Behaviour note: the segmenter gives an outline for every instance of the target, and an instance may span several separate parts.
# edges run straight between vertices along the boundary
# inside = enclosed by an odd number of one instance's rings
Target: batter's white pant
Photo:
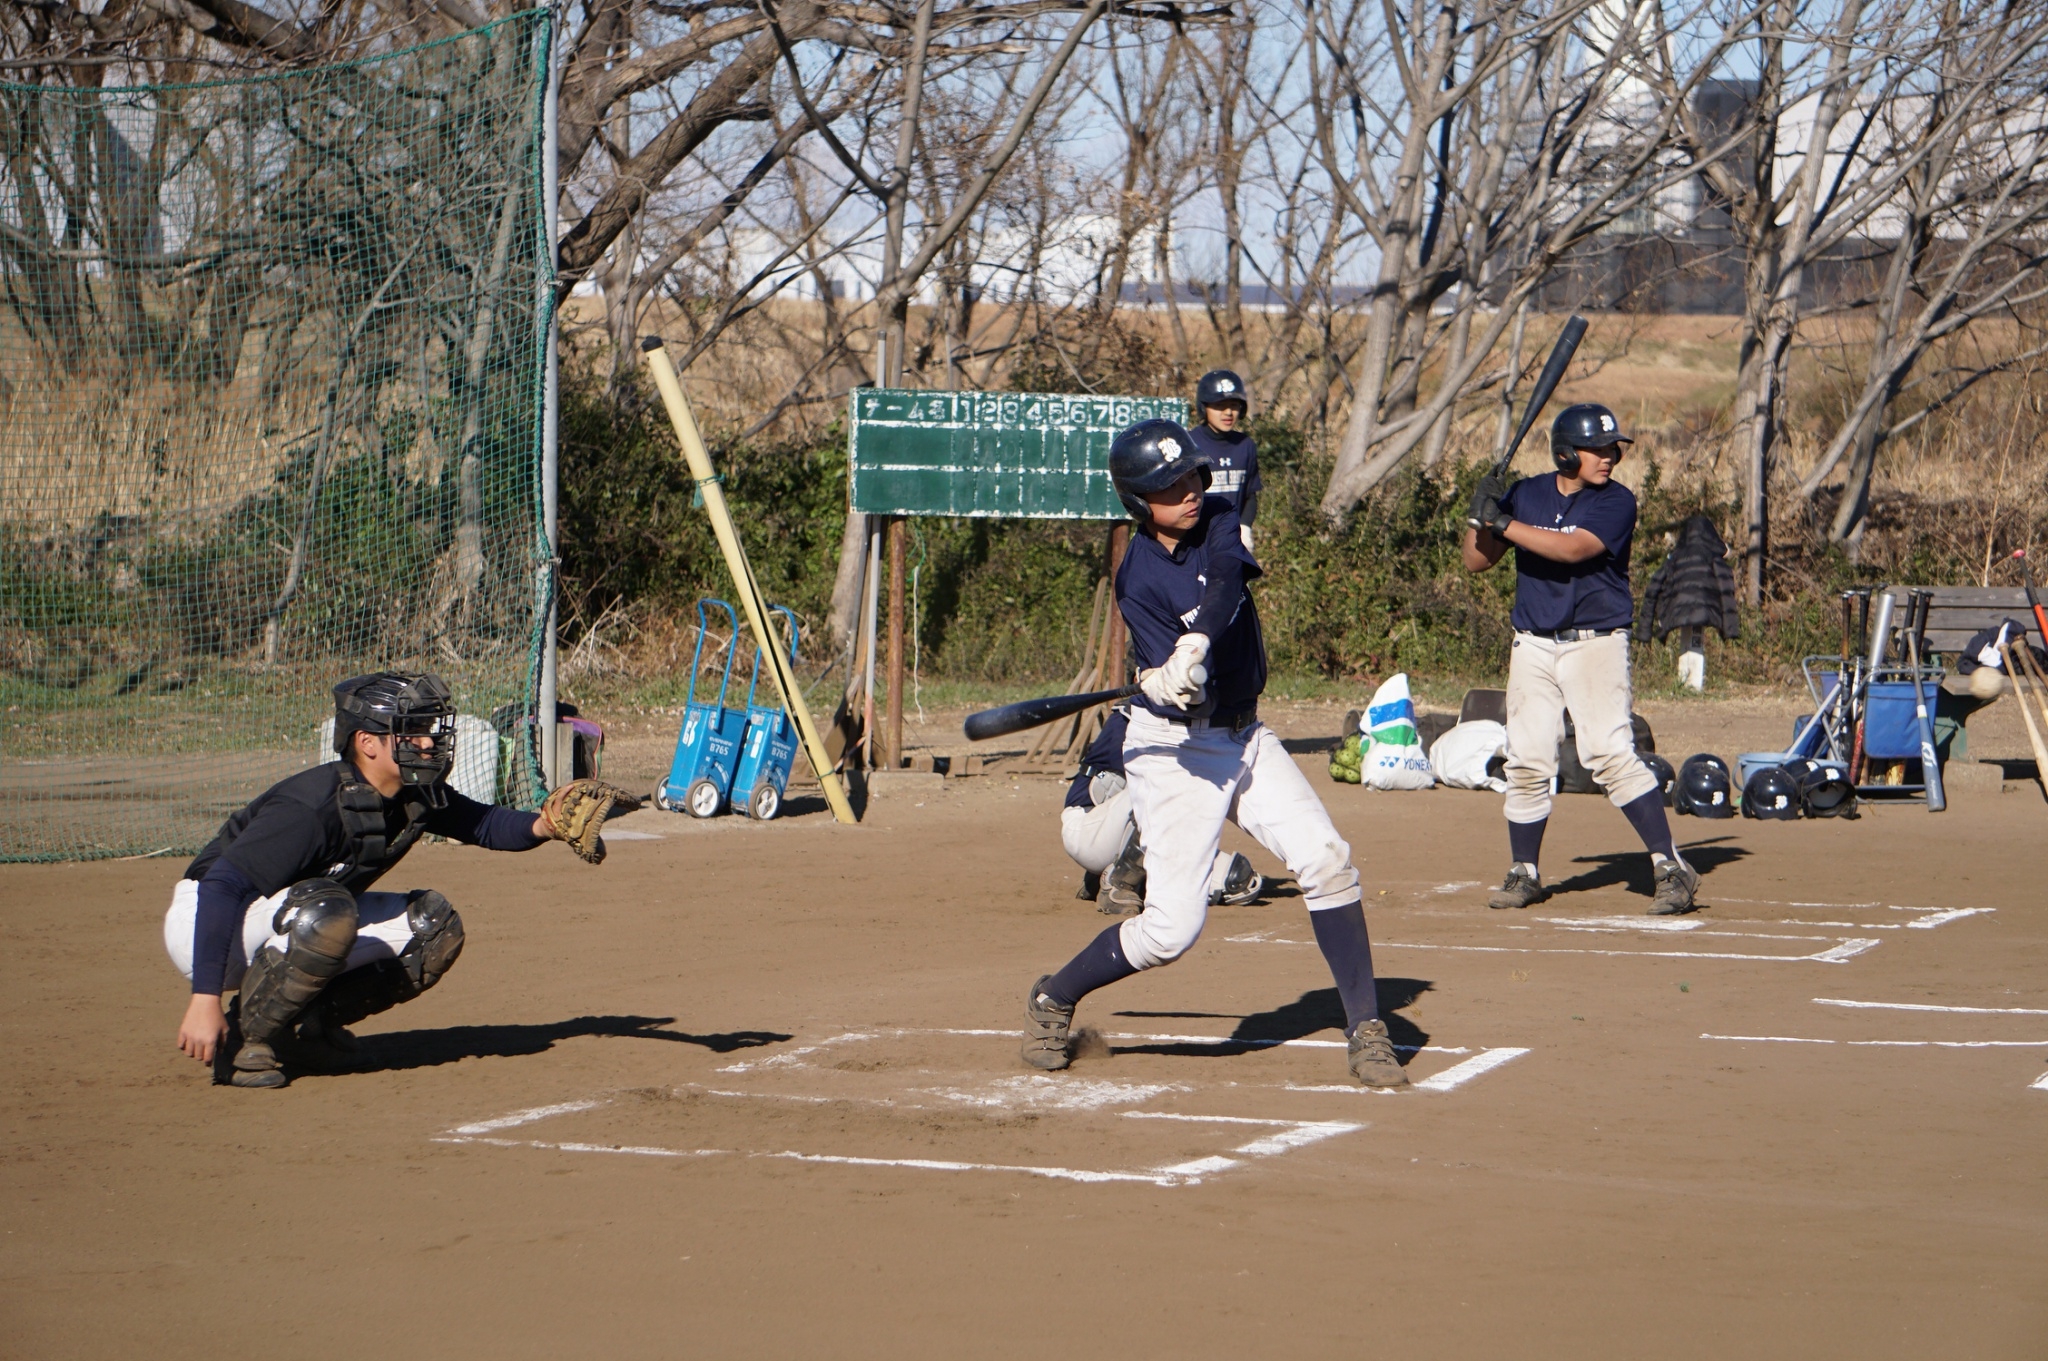
[[[1062,812],[1062,844],[1071,858],[1085,870],[1098,874],[1105,873],[1121,851],[1133,821],[1129,791],[1127,786],[1113,797],[1091,807],[1065,807]],[[1207,890],[1212,896],[1223,892],[1233,855],[1219,849],[1214,859],[1207,883]]]
[[[1627,634],[1619,633],[1567,643],[1518,631],[1512,645],[1507,691],[1506,818],[1513,823],[1539,822],[1549,815],[1565,710],[1572,714],[1578,757],[1617,808],[1657,789],[1657,781],[1636,754],[1631,724],[1632,694]]]
[[[1310,912],[1347,906],[1361,897],[1349,850],[1307,780],[1274,734],[1261,723],[1236,736],[1203,720],[1179,725],[1138,709],[1131,714],[1124,753],[1132,810],[1146,848],[1147,889],[1144,910],[1121,925],[1120,942],[1125,958],[1138,970],[1168,963],[1188,950],[1201,934],[1209,904],[1208,879],[1217,856],[1223,822],[1230,819],[1282,861],[1299,884]]]
[[[347,959],[344,972],[397,956],[413,941],[406,894],[374,891],[355,895],[359,917],[359,933]],[[287,939],[273,930],[272,921],[288,890],[254,900],[245,912],[239,937],[230,950],[223,990],[235,990],[252,957],[267,944],[275,944],[280,951],[286,950]],[[174,965],[189,981],[193,972],[194,928],[198,903],[198,881],[179,880],[164,922],[164,943]]]

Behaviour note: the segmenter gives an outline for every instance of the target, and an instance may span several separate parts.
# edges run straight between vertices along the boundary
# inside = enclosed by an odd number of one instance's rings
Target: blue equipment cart
[[[670,771],[656,791],[656,806],[669,811],[683,810],[699,818],[709,818],[726,809],[748,717],[747,710],[727,708],[725,702],[740,631],[736,615],[729,602],[706,597],[697,602],[699,633],[692,657],[689,690],[683,724]],[[723,610],[731,630],[717,701],[700,703],[696,694],[699,664],[708,626],[707,605]]]
[[[795,726],[782,706],[755,704],[762,651],[757,643],[748,694],[745,732],[731,790],[731,807],[757,820],[770,820],[778,814],[789,777],[798,740]],[[781,614],[789,623],[789,656],[793,670],[800,631],[794,612],[783,606],[770,606],[771,614]]]

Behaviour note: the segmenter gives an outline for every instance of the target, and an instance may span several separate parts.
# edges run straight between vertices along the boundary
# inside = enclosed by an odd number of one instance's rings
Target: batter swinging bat
[[[1024,701],[972,714],[965,721],[964,730],[968,739],[977,741],[1021,731],[1059,720],[1099,704],[1123,699],[1139,693],[1140,686],[1133,684],[1124,687],[1079,694],[1060,695]],[[1190,678],[1199,685],[1207,682],[1207,668],[1197,664],[1190,669]]]
[[[1566,322],[1536,383],[1519,425],[1507,447],[1492,469],[1492,476],[1499,478],[1504,476],[1523,440],[1558,386],[1588,327],[1585,317],[1574,314]]]

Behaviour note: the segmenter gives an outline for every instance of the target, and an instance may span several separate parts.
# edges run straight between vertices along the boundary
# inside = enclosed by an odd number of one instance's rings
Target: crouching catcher
[[[212,1065],[216,1082],[247,1088],[280,1088],[289,1081],[285,1066],[336,1069],[352,1065],[357,1045],[345,1027],[421,995],[455,964],[464,946],[463,922],[452,903],[436,890],[369,891],[428,832],[494,850],[523,851],[561,839],[591,864],[603,859],[602,824],[610,812],[639,806],[629,795],[589,779],[554,790],[538,814],[477,803],[446,786],[454,755],[455,714],[447,686],[435,675],[386,672],[352,678],[335,686],[335,761],[284,779],[228,819],[177,884],[165,923],[165,946],[192,991],[177,1041],[182,1052]],[[232,1016],[221,1003],[229,989],[239,993]]]

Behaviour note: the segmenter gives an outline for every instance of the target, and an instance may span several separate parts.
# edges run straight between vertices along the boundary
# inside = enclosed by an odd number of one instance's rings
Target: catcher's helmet
[[[1140,525],[1149,522],[1151,513],[1144,494],[1162,491],[1191,472],[1198,472],[1205,491],[1212,483],[1208,462],[1184,428],[1176,422],[1160,417],[1139,422],[1121,432],[1112,443],[1109,459],[1110,475],[1123,506]]]
[[[1807,817],[1857,816],[1855,794],[1845,769],[1841,765],[1810,758],[1804,758],[1785,763],[1784,768],[1797,787],[1802,810]]]
[[[1677,775],[1676,770],[1667,759],[1653,752],[1639,752],[1638,757],[1656,780],[1663,803],[1668,807],[1672,804]]]
[[[450,689],[439,677],[430,673],[379,672],[350,678],[334,686],[336,753],[347,756],[355,732],[431,739],[425,747],[414,741],[401,741],[393,747],[404,785],[437,787],[453,765],[455,714]]]
[[[1204,374],[1198,381],[1197,396],[1197,408],[1223,405],[1228,402],[1236,402],[1248,408],[1248,396],[1244,382],[1234,371],[1219,369]]]
[[[1565,408],[1554,420],[1551,431],[1551,448],[1556,467],[1567,477],[1576,476],[1581,462],[1579,451],[1583,449],[1604,449],[1619,444],[1631,444],[1633,440],[1622,433],[1616,418],[1610,409],[1597,403],[1580,403]]]
[[[1731,780],[1726,763],[1711,754],[1701,753],[1688,758],[1680,768],[1674,788],[1672,801],[1675,812],[1716,819],[1734,817]]]
[[[1782,766],[1766,766],[1756,769],[1750,776],[1743,791],[1742,810],[1744,817],[1777,820],[1796,820],[1801,812],[1799,788],[1792,775]]]

